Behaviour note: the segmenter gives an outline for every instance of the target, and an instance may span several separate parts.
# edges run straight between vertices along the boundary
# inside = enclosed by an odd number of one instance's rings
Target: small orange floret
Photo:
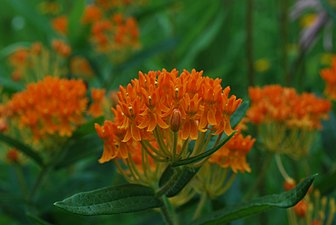
[[[101,19],[102,17],[102,12],[100,8],[95,5],[88,5],[85,9],[84,14],[82,19],[82,23],[87,24],[91,24]]]
[[[253,146],[255,141],[255,139],[250,136],[244,137],[241,133],[237,133],[220,149],[212,155],[209,159],[209,163],[215,163],[224,168],[230,167],[236,174],[238,171],[243,172],[251,172],[250,166],[248,164],[246,160],[246,156]]]
[[[6,157],[9,162],[13,163],[17,163],[19,160],[19,154],[17,150],[15,149],[9,149],[11,150],[7,151]]]
[[[103,113],[103,103],[106,91],[105,89],[98,89],[92,88],[91,91],[92,102],[88,111],[90,115],[94,116],[92,117],[97,117],[102,115]]]
[[[85,83],[80,80],[70,80],[47,76],[41,81],[27,85],[26,90],[15,94],[9,102],[8,105],[11,112],[11,117],[18,120],[21,126],[29,128],[37,139],[50,135],[70,136],[76,127],[83,122],[87,103]]]
[[[68,18],[65,16],[60,16],[58,17],[53,19],[52,22],[52,27],[58,32],[63,35],[67,35],[68,31]]]
[[[332,63],[332,67],[321,70],[321,76],[324,80],[326,83],[325,94],[330,98],[334,100],[336,100],[336,58],[333,58]]]
[[[68,45],[64,42],[60,40],[53,40],[52,42],[52,46],[55,51],[60,55],[63,57],[67,57],[68,56],[71,54],[71,49],[69,45]]]
[[[286,179],[283,185],[285,191],[288,191],[292,189],[296,186],[296,183],[294,179],[290,178],[288,179]]]
[[[294,211],[297,216],[301,217],[305,217],[306,214],[308,209],[308,204],[305,200],[301,200],[301,201],[297,203],[294,207]]]

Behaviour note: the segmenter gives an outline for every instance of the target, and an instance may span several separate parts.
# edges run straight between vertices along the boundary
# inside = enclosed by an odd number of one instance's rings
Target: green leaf
[[[27,156],[37,163],[38,165],[43,166],[44,164],[42,159],[37,152],[28,146],[24,144],[17,140],[5,135],[1,134],[0,135],[0,140],[13,147],[17,150],[21,152],[25,155]]]
[[[160,188],[164,188],[164,192],[161,194],[165,194],[168,197],[172,197],[177,195],[190,181],[198,171],[200,167],[196,168],[186,166],[182,167],[171,167],[169,164],[163,173],[160,178],[159,183]]]
[[[214,147],[198,155],[182,160],[177,161],[171,164],[173,165],[170,166],[175,167],[185,165],[201,161],[203,159],[210,156],[217,151],[224,145],[233,137],[236,132],[235,130],[233,133],[226,138],[220,143]]]
[[[269,195],[254,200],[254,201],[237,206],[216,211],[192,222],[193,225],[202,225],[223,224],[227,223],[231,221],[252,215],[260,213],[273,208],[287,208],[291,207],[295,205],[304,197],[312,183],[317,175],[316,174],[307,178],[301,182],[293,189],[289,191],[278,194]]]
[[[70,31],[69,33],[69,37],[71,45],[73,46],[77,44],[76,42],[77,42],[81,35],[81,31],[83,27],[82,25],[81,27],[81,20],[85,7],[85,0],[76,0],[78,1],[74,1],[74,6],[73,4],[72,10],[69,16],[69,25],[68,30]]]
[[[159,199],[155,197],[155,193],[151,188],[144,186],[136,184],[127,184],[118,186],[99,189],[92,191],[79,193],[74,195],[59,202],[54,203],[54,205],[65,210],[76,214],[85,215],[107,215],[140,211],[155,208],[161,207],[162,203]]]
[[[249,107],[250,106],[249,101],[243,101],[243,102],[237,109],[232,116],[231,115],[230,122],[232,127],[235,128],[244,117]]]

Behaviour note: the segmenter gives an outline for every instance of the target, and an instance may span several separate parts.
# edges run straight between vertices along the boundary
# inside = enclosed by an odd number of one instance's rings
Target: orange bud
[[[0,133],[3,132],[5,132],[8,128],[8,126],[5,120],[0,118]]]
[[[322,224],[318,219],[317,221],[316,219],[312,221],[311,225],[322,225]]]
[[[12,162],[13,163],[19,162],[18,161],[18,154],[17,150],[13,149],[10,149],[7,153],[6,157],[8,161]]]
[[[288,179],[286,179],[283,185],[284,190],[288,191],[289,190],[293,189],[296,185],[296,183],[294,179],[290,178]]]
[[[305,216],[308,209],[308,205],[306,201],[302,200],[294,206],[294,211],[296,215],[300,217],[304,217]]]
[[[180,129],[182,117],[181,113],[179,109],[174,109],[172,113],[171,119],[170,121],[170,125],[171,129],[173,132],[177,132]]]

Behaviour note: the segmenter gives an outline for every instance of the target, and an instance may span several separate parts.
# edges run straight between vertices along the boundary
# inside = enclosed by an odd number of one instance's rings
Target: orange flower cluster
[[[116,14],[110,19],[105,19],[99,20],[93,23],[91,32],[92,34],[92,41],[98,52],[104,52],[102,53],[121,51],[121,50],[138,48],[139,44],[139,34],[137,22],[134,18],[126,18],[121,14]]]
[[[44,47],[40,42],[33,43],[30,47],[24,48],[23,47],[16,49],[16,51],[10,55],[9,60],[10,65],[12,66],[14,70],[12,74],[12,80],[18,80],[25,79],[25,81],[36,81],[42,79],[45,75],[49,74],[53,74],[57,76],[65,74],[65,71],[63,70],[64,58],[68,56],[71,52],[71,48],[64,42],[60,40],[53,40],[52,44],[51,49]]]
[[[259,124],[274,122],[279,123],[283,123],[289,127],[307,129],[316,129],[321,128],[321,120],[327,118],[327,113],[331,110],[331,105],[329,101],[319,98],[312,94],[306,93],[298,95],[294,88],[290,88],[282,87],[278,85],[270,85],[262,88],[256,87],[248,89],[251,100],[251,106],[247,114],[248,118],[252,123]]]
[[[231,168],[234,173],[241,172],[251,172],[251,169],[246,160],[246,156],[253,146],[255,139],[250,136],[245,137],[240,133],[236,133],[221,149],[216,152],[209,158],[209,162],[217,164],[224,168]]]
[[[150,71],[147,75],[139,71],[139,79],[134,79],[125,87],[121,86],[118,95],[119,100],[117,105],[113,110],[115,116],[114,121],[105,121],[102,126],[97,124],[95,126],[100,138],[104,140],[104,152],[100,161],[105,162],[115,158],[128,158],[128,153],[132,153],[132,146],[134,142],[141,142],[146,148],[152,140],[158,143],[159,151],[152,146],[151,150],[155,153],[157,157],[173,159],[182,152],[182,144],[175,145],[171,138],[173,133],[178,134],[178,139],[175,143],[181,143],[190,140],[196,140],[200,134],[205,134],[206,131],[210,131],[212,135],[218,135],[224,132],[227,136],[233,132],[230,123],[230,117],[235,111],[240,104],[242,100],[233,95],[229,97],[230,87],[221,88],[221,79],[214,79],[202,76],[203,72],[197,72],[195,69],[190,72],[184,70],[178,77],[179,73],[176,69],[169,72],[164,69],[161,71]]]
[[[52,21],[52,25],[53,29],[59,33],[59,34],[63,35],[67,35],[68,33],[68,18],[65,16],[61,16],[54,18]]]
[[[330,99],[335,100],[336,100],[336,58],[333,58],[332,63],[332,67],[321,70],[321,77],[325,80],[326,84],[325,93]]]
[[[71,57],[70,62],[70,70],[71,74],[77,76],[85,78],[89,78],[93,76],[94,74],[93,70],[92,69],[88,60],[83,57],[77,56],[73,57]]]
[[[79,80],[69,80],[52,77],[47,76],[41,81],[27,85],[26,90],[15,94],[9,102],[8,105],[11,113],[10,118],[17,119],[19,123],[22,127],[26,127],[30,129],[36,139],[39,139],[49,135],[70,136],[76,127],[83,122],[85,109],[87,105],[86,90],[85,84]]]

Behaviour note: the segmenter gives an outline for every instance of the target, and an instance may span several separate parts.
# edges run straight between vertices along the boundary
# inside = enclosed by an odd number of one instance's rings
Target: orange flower
[[[224,168],[231,168],[236,174],[238,171],[243,172],[251,172],[251,169],[246,161],[246,157],[247,153],[251,150],[252,146],[254,145],[255,139],[251,138],[251,136],[244,137],[241,133],[236,133],[228,142],[228,143],[219,150],[212,155],[209,160],[210,163],[215,163]]]
[[[93,88],[92,90],[91,88],[91,93],[92,101],[93,101],[89,108],[88,113],[94,117],[97,117],[102,115],[103,113],[103,103],[106,91],[105,89],[97,89]]]
[[[68,18],[65,16],[60,16],[58,17],[53,19],[52,22],[52,27],[59,33],[63,35],[67,35],[68,31]]]
[[[112,52],[114,53],[120,51],[119,55],[127,52],[124,50],[130,50],[138,48],[139,44],[139,35],[138,26],[134,18],[126,18],[121,14],[116,14],[109,20],[105,19],[94,21],[91,31],[92,35],[92,41],[98,52],[107,53]]]
[[[70,63],[70,68],[71,74],[73,74],[82,77],[89,78],[87,77],[91,77],[95,74],[94,73],[88,61],[84,58],[79,56],[74,56],[76,57],[72,57]]]
[[[257,87],[253,88],[249,88],[249,93],[251,100],[251,106],[247,113],[249,121],[256,124],[260,124],[273,122],[282,123],[289,127],[293,127],[309,129],[317,129],[321,127],[321,119],[327,118],[327,114],[330,110],[331,106],[330,102],[326,100],[318,98],[314,94],[303,93],[301,96],[296,93],[295,89],[282,87],[278,85],[270,85],[262,88]]]
[[[321,70],[321,76],[325,81],[326,83],[325,94],[329,97],[334,100],[336,100],[336,58],[333,58],[332,63],[332,67]]]
[[[90,24],[95,22],[101,19],[102,17],[102,12],[100,8],[95,5],[90,5],[86,6],[82,20],[82,23],[86,24]]]
[[[54,77],[46,77],[41,81],[27,85],[26,90],[15,94],[9,102],[8,105],[12,114],[10,115],[12,119],[17,119],[22,127],[26,127],[30,129],[37,140],[46,136],[55,134],[61,136],[70,136],[76,127],[83,122],[87,103],[85,84],[79,80],[71,80],[61,79]]]
[[[216,135],[224,132],[229,135],[232,130],[230,123],[230,117],[242,100],[234,96],[228,97],[229,93],[229,88],[222,90],[219,79],[214,80],[210,78],[202,76],[202,72],[197,72],[195,69],[190,72],[184,70],[179,77],[176,69],[169,72],[164,69],[161,71],[151,71],[147,74],[139,73],[139,79],[134,79],[125,87],[120,87],[117,106],[113,110],[115,115],[114,122],[110,122],[115,126],[111,130],[115,132],[120,131],[124,136],[119,138],[123,143],[132,142],[140,142],[145,143],[155,141],[159,147],[158,151],[153,151],[153,158],[174,159],[181,149],[182,145],[177,146],[175,145],[189,139],[195,140],[202,134],[209,131]],[[118,158],[118,154],[104,153],[110,155],[109,159]],[[209,89],[215,90],[217,97],[212,98]],[[178,140],[172,141],[172,132],[177,133],[176,137]],[[214,118],[205,109],[213,111]],[[109,143],[105,136],[104,141],[105,145],[109,145]],[[114,134],[111,134],[111,138],[114,139]],[[99,125],[96,125],[96,129],[99,129]],[[215,103],[217,107],[215,110]]]
[[[63,57],[66,57],[70,55],[71,53],[71,49],[69,45],[68,45],[64,42],[60,40],[53,40],[52,42],[52,46],[56,53],[57,53]]]

